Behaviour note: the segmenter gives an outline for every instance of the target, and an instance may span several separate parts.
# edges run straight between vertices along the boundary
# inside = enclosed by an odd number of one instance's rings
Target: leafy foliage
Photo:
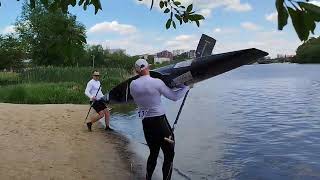
[[[319,55],[320,49],[320,37],[316,38],[312,38],[307,41],[298,47],[295,58],[294,57],[294,62],[299,63],[320,63],[320,53]]]
[[[18,38],[17,38],[13,35],[8,35],[4,36],[0,36],[0,69],[15,69],[19,68],[23,66],[22,61],[26,56],[22,45]]]
[[[77,61],[84,53],[84,44],[86,43],[85,26],[76,21],[76,16],[69,14],[64,14],[61,10],[53,11],[48,11],[41,3],[37,3],[38,5],[33,9],[26,4],[24,5],[22,14],[16,24],[17,33],[23,44],[28,47],[27,52],[33,63],[37,65],[54,65],[58,66],[65,65],[75,65]]]
[[[193,3],[187,6],[183,6],[180,1],[176,0],[161,0],[159,4],[159,8],[164,9],[164,13],[169,15],[168,22],[167,20],[166,27],[167,29],[171,27],[176,28],[176,23],[173,18],[174,16],[180,24],[191,22],[189,23],[195,23],[199,28],[200,24],[200,20],[204,19],[203,15],[197,14],[193,10]],[[77,5],[82,6],[85,11],[89,5],[94,7],[96,15],[102,8],[101,4],[101,0],[29,0],[29,8],[34,9],[41,7],[45,7],[49,12],[61,11],[64,13],[68,13],[68,6],[75,7]],[[154,0],[152,0],[150,9],[152,9],[154,4]],[[142,1],[144,0],[137,0]],[[0,5],[1,7],[1,0]]]
[[[290,15],[292,22],[292,23],[298,36],[301,41],[305,41],[308,40],[310,33],[314,34],[314,31],[316,27],[316,23],[320,21],[320,7],[317,6],[309,2],[309,0],[300,1],[286,0],[276,0],[276,6],[278,13],[278,29],[281,30],[287,25],[287,22]]]

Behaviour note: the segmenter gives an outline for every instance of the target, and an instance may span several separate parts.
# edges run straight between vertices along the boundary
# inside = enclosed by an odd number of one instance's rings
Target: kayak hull
[[[197,83],[221,74],[237,68],[244,65],[251,64],[255,62],[259,59],[268,55],[268,53],[257,49],[253,48],[251,49],[247,49],[219,54],[206,56],[180,62],[156,69],[150,71],[150,76],[152,77],[161,79],[168,87],[173,88],[177,87],[182,84],[186,85],[193,84]],[[108,95],[109,103],[113,104],[116,103],[129,103],[133,101],[131,96],[129,87],[131,82],[140,76],[137,75],[121,83],[115,87],[110,91]]]

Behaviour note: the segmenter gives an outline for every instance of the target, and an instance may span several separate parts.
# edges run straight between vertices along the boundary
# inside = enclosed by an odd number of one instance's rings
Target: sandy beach
[[[0,166],[0,179],[3,180],[25,179],[40,180],[48,179],[53,180],[71,180],[88,179],[97,180],[116,179],[120,180],[137,179],[137,175],[131,170],[131,164],[128,156],[119,153],[125,145],[125,140],[113,133],[105,132],[97,123],[93,127],[93,132],[88,132],[83,122],[88,109],[88,105],[21,105],[0,103],[0,157],[1,161]]]

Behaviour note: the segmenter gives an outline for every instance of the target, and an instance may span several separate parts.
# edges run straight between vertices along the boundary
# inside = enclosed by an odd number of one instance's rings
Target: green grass
[[[36,67],[38,68],[33,68],[26,71],[20,73],[20,79],[25,83],[51,82],[70,82],[85,83],[89,81],[92,77],[91,76],[92,72],[92,68],[87,68],[83,67],[79,68],[73,67]],[[112,81],[111,82],[126,78],[131,75],[125,70],[120,68],[107,68],[103,69],[96,69],[102,73],[101,78],[103,78],[105,83],[108,83],[108,81]]]
[[[2,102],[10,103],[27,104],[59,104],[68,103],[79,104],[88,103],[88,99],[85,97],[84,93],[83,86],[75,83],[65,82],[67,83],[44,83],[26,84],[10,85],[0,88],[0,95],[1,93],[0,100]]]
[[[62,104],[66,103],[79,104],[84,104],[88,103],[88,98],[85,96],[84,91],[87,83],[91,78],[92,68],[81,68],[67,67],[63,68],[59,67],[38,67],[19,73],[0,73],[0,78],[1,82],[0,87],[0,102],[26,104]],[[119,68],[109,68],[107,69],[98,69],[102,75],[102,91],[105,93],[125,79],[131,76],[126,70]]]
[[[6,85],[15,84],[19,83],[19,74],[14,72],[0,72],[0,86],[2,85]]]

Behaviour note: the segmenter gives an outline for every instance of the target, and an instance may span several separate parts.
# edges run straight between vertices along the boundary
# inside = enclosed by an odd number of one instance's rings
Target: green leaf
[[[309,3],[300,2],[299,4],[301,8],[302,7],[305,8],[308,12],[312,12],[318,15],[319,17],[320,15],[320,7],[317,6],[313,4]]]
[[[188,18],[187,16],[183,16],[183,22],[186,23],[187,23],[189,19]]]
[[[30,0],[30,6],[31,8],[35,8],[35,0]]]
[[[166,29],[169,29],[171,25],[172,21],[172,19],[168,19],[166,25]]]
[[[181,5],[181,2],[177,1],[174,1],[174,5],[178,6]]]
[[[312,19],[317,22],[320,22],[320,16],[317,15],[311,12],[308,13],[312,16]]]
[[[159,5],[161,9],[164,7],[164,2],[162,1],[160,1]]]
[[[317,6],[310,3],[308,3],[300,2],[299,5],[301,7],[308,11],[312,17],[316,22],[320,22],[320,7]]]
[[[168,5],[168,2],[166,1],[165,0],[164,4],[167,8]]]
[[[84,43],[88,43],[86,41],[86,37],[81,35],[79,37],[81,42]]]
[[[169,7],[168,9],[167,7],[164,12],[165,13],[169,13],[170,11]]]
[[[187,12],[191,12],[193,8],[193,4],[190,4],[187,8]]]
[[[276,0],[276,6],[278,13],[278,28],[279,30],[283,30],[283,27],[287,25],[287,21],[289,16],[288,17],[288,12],[284,5],[284,0]]]
[[[176,26],[175,21],[172,21],[173,26],[176,30]]]
[[[177,14],[175,14],[175,16],[177,20],[181,20],[181,17]]]
[[[154,0],[152,0],[150,8],[150,11],[152,9],[154,4]]]
[[[80,7],[84,2],[84,0],[80,0],[78,4]]]
[[[189,20],[194,21],[196,20],[194,15],[189,15]]]
[[[102,9],[101,5],[100,0],[91,0],[91,3],[94,5],[95,9],[95,14],[98,14],[96,13],[100,10],[99,9],[103,10]]]
[[[201,20],[205,19],[202,15],[198,14],[193,15],[195,18],[195,20]]]
[[[295,10],[290,7],[288,7],[288,9],[290,16],[292,20],[293,25],[298,36],[301,41],[306,41],[308,38],[309,34],[309,30],[307,30],[306,25],[304,21],[304,16],[305,18],[304,12],[300,10]]]
[[[199,20],[197,20],[195,21],[198,27],[200,26],[200,24]]]
[[[69,3],[74,7],[77,3],[77,1],[75,0],[69,0]]]
[[[310,13],[306,12],[304,12],[304,17],[303,17],[304,19],[305,27],[307,30],[312,32],[313,35],[314,33],[314,31],[316,27],[316,23],[314,21],[313,17]]]
[[[45,7],[47,8],[49,4],[48,5],[48,0],[40,0],[40,1],[44,6]]]

